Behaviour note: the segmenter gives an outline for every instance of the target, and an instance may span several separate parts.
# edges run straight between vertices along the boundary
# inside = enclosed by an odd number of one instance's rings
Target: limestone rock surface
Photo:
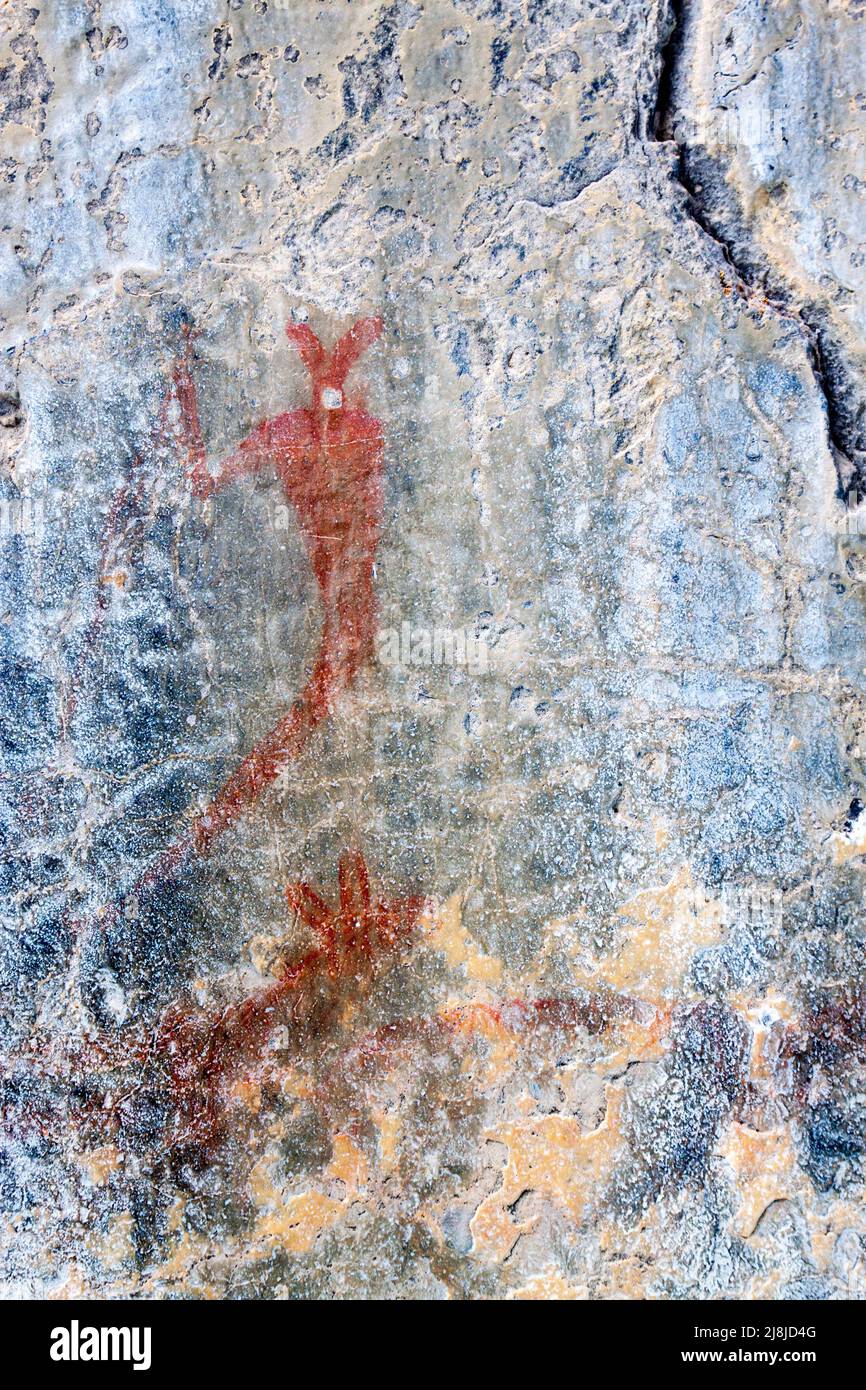
[[[3,10],[0,304],[2,876],[0,1174],[3,1296],[198,1298],[862,1298],[866,1290],[863,1143],[866,668],[860,495],[863,450],[863,5],[843,0],[670,5],[664,0],[228,0],[97,0],[40,9],[38,0]]]

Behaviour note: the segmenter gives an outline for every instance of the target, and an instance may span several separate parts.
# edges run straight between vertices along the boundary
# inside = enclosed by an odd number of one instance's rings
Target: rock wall
[[[862,1067],[866,1063],[863,514],[863,6],[856,0],[668,5],[665,0],[299,0],[85,0],[65,6],[7,5],[2,66],[2,705],[2,1289],[6,1296],[341,1298],[860,1298],[865,1292]]]

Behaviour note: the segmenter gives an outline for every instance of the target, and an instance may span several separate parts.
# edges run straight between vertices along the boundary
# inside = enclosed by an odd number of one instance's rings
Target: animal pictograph
[[[154,1024],[114,1034],[102,1031],[72,1042],[62,1058],[25,1058],[28,1071],[45,1084],[46,1110],[28,1103],[22,1131],[45,1137],[58,1120],[49,1100],[58,1081],[66,1082],[65,1113],[94,1144],[111,1140],[149,1151],[152,1162],[196,1148],[212,1158],[244,1110],[235,1088],[293,1063],[311,1062],[309,1097],[325,1118],[338,1108],[349,1125],[361,1119],[364,1083],[388,1071],[405,1052],[431,1045],[443,1052],[494,1030],[519,1042],[597,1035],[630,1023],[645,1027],[652,1043],[665,1022],[656,1010],[615,991],[578,991],[570,996],[452,1004],[429,1015],[400,1017],[361,1036],[353,1035],[354,1009],[377,990],[385,975],[417,945],[435,921],[435,902],[419,894],[390,898],[374,893],[365,859],[357,848],[340,855],[336,902],[301,880],[285,888],[287,907],[312,938],[306,950],[275,965],[272,980],[229,1004],[197,1005],[186,991],[165,1008]],[[286,1030],[282,1061],[267,1057],[278,1030]],[[153,1133],[139,1134],[150,1107],[161,1118]]]

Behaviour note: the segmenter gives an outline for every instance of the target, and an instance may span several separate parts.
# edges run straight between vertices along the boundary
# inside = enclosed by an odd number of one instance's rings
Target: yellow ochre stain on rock
[[[498,1264],[506,1258],[519,1236],[530,1231],[535,1223],[532,1216],[521,1220],[509,1210],[524,1193],[536,1193],[561,1204],[575,1221],[581,1219],[603,1179],[612,1171],[614,1158],[622,1142],[620,1127],[622,1092],[608,1087],[606,1117],[594,1131],[584,1132],[577,1118],[549,1114],[498,1126],[486,1131],[485,1139],[504,1144],[509,1152],[500,1187],[480,1203],[470,1223],[474,1256]]]
[[[430,949],[443,953],[450,969],[463,968],[469,979],[490,984],[500,982],[502,975],[502,963],[497,958],[486,955],[478,949],[463,925],[462,918],[463,895],[458,892],[450,896],[440,910],[430,930],[426,933],[425,943]]]
[[[775,1201],[787,1199],[807,1191],[808,1185],[798,1165],[789,1130],[781,1127],[765,1131],[757,1131],[737,1122],[731,1122],[718,1151],[733,1170],[740,1199],[740,1205],[733,1222],[735,1234],[745,1238],[751,1236],[764,1211]]]
[[[604,965],[606,977],[611,987],[647,998],[670,997],[683,994],[688,969],[695,952],[722,940],[721,904],[703,898],[696,890],[687,867],[683,867],[670,882],[660,887],[641,891],[619,908],[619,915],[635,925],[614,959]]]
[[[319,1179],[319,1186],[324,1187],[338,1181],[345,1185],[345,1194],[337,1198],[315,1188],[305,1192],[287,1195],[275,1184],[272,1175],[274,1160],[271,1156],[256,1164],[250,1176],[250,1193],[261,1212],[253,1232],[252,1243],[270,1247],[274,1245],[291,1253],[302,1254],[310,1250],[320,1234],[334,1225],[366,1181],[368,1173],[367,1160],[348,1135],[338,1134],[334,1138],[332,1159]]]

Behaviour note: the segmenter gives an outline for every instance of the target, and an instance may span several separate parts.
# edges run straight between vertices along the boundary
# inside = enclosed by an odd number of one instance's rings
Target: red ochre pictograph
[[[216,837],[252,804],[286,764],[298,757],[316,726],[331,714],[336,702],[373,650],[376,608],[373,580],[376,551],[381,534],[383,437],[381,423],[358,404],[347,404],[344,385],[350,368],[383,331],[380,318],[362,318],[328,352],[306,324],[288,323],[286,331],[310,373],[311,406],[281,414],[258,425],[214,474],[208,470],[191,367],[189,346],[173,372],[172,390],[181,412],[177,440],[185,450],[194,493],[203,499],[237,479],[270,467],[276,472],[297,515],[323,605],[324,619],[320,646],[309,680],[291,710],[253,749],[193,826],[194,848],[205,852]]]
[[[432,904],[416,896],[390,901],[372,895],[367,866],[359,851],[348,851],[339,858],[339,900],[334,906],[303,881],[290,884],[285,892],[289,906],[311,932],[316,943],[304,955],[279,971],[277,980],[220,1012],[175,1005],[165,1012],[147,1052],[146,1061],[163,1075],[175,1102],[168,1146],[194,1141],[209,1146],[222,1133],[227,1086],[245,1071],[254,1070],[276,1028],[311,1029],[317,1037],[324,1033],[349,992],[355,1000],[369,990],[381,970],[394,962],[416,935],[423,914]]]
[[[267,1070],[276,1029],[289,1033],[283,1055],[300,1060],[312,1045],[311,1101],[326,1119],[338,1111],[351,1127],[369,1083],[426,1047],[440,1055],[492,1032],[528,1049],[545,1040],[553,1050],[568,1040],[630,1029],[632,1050],[691,1066],[696,1055],[726,1080],[734,1115],[741,1115],[749,1097],[743,1047],[733,1047],[729,1038],[745,1036],[742,1019],[705,1003],[653,1003],[608,989],[578,990],[562,996],[449,1004],[429,1014],[403,1017],[367,1032],[353,1029],[354,1007],[417,938],[433,903],[416,895],[392,900],[373,894],[364,857],[355,849],[340,857],[336,903],[301,880],[285,888],[288,907],[313,940],[306,953],[274,969],[271,982],[226,1006],[197,1007],[184,993],[148,1027],[91,1034],[42,1057],[26,1056],[27,1071],[48,1085],[44,1106],[28,1102],[20,1116],[2,1115],[3,1125],[48,1137],[64,1117],[95,1138],[108,1135],[136,1139],[138,1114],[148,1094],[169,1099],[151,1143],[158,1157],[195,1147],[208,1156],[226,1138],[238,1086]],[[191,828],[141,875],[132,892],[169,878],[189,856],[207,853],[219,835],[250,808],[287,763],[299,757],[319,723],[328,718],[372,651],[376,618],[374,568],[382,521],[382,427],[360,404],[344,400],[348,370],[381,333],[380,319],[360,319],[329,352],[303,323],[286,327],[310,375],[311,403],[259,424],[215,472],[208,467],[193,373],[192,334],[173,370],[161,426],[164,439],[181,451],[194,493],[202,499],[237,479],[269,467],[277,474],[298,518],[324,609],[322,636],[309,678],[290,710],[246,756]],[[806,1115],[814,1077],[823,1067],[863,1059],[866,1011],[862,989],[853,997],[827,1000],[781,1031],[774,1056],[781,1091],[794,1115]],[[120,492],[109,515],[100,561],[100,581],[111,582],[127,493]],[[98,638],[105,603],[99,601],[86,651]],[[69,1089],[54,1105],[50,1092],[61,1079]],[[99,918],[103,928],[117,918],[115,908]],[[66,716],[75,709],[73,681]]]
[[[194,494],[202,500],[242,477],[272,468],[296,512],[322,602],[324,617],[320,644],[307,682],[289,712],[248,754],[184,837],[176,841],[138,878],[133,894],[170,878],[190,856],[208,853],[219,835],[250,808],[287,763],[297,758],[372,653],[376,618],[374,568],[382,521],[382,426],[360,403],[345,401],[345,383],[350,368],[382,332],[380,319],[362,318],[328,352],[307,325],[291,323],[285,329],[310,374],[311,404],[260,423],[215,471],[208,466],[193,372],[193,333],[186,328],[184,349],[173,369],[159,427],[163,442],[181,453]],[[142,1082],[168,1091],[173,1099],[161,1143],[166,1151],[192,1143],[210,1149],[225,1133],[226,1106],[234,1082],[260,1066],[276,1029],[286,1026],[293,1035],[290,1052],[333,1034],[348,1000],[357,1002],[414,939],[432,902],[416,896],[390,901],[373,895],[364,856],[354,849],[340,856],[336,905],[302,880],[286,887],[287,905],[315,942],[303,956],[275,971],[275,980],[225,1008],[198,1008],[185,998],[166,1008],[151,1032],[120,1037],[91,1036],[78,1056],[68,1058],[68,1076],[114,1072],[139,1074],[127,1092],[122,1082],[109,1104],[101,1092],[81,1105],[78,1118],[102,1132],[125,1128]],[[442,1047],[494,1024],[519,1039],[543,1030],[592,1035],[641,1016],[641,1006],[625,996],[603,991],[571,997],[456,1006],[423,1018],[405,1018],[357,1039],[322,1081],[316,1097],[327,1112],[330,1093],[342,1090],[349,1080],[389,1066],[403,1048],[434,1042]],[[101,914],[103,929],[116,918],[116,909]]]
[[[276,1071],[307,1054],[319,1074],[309,1098],[325,1118],[335,1105],[360,1113],[352,1095],[378,1075],[386,1074],[407,1051],[432,1046],[440,1052],[467,1042],[493,1025],[520,1044],[540,1036],[554,1040],[601,1034],[630,1023],[640,1025],[655,1042],[668,1022],[655,1008],[612,990],[579,991],[572,996],[451,1005],[429,1015],[405,1017],[353,1038],[351,1026],[344,1046],[340,1046],[347,1014],[375,989],[382,976],[416,946],[434,917],[434,903],[417,895],[390,900],[373,892],[364,857],[354,849],[339,858],[337,902],[331,901],[303,880],[286,887],[287,906],[313,938],[309,950],[273,969],[273,980],[229,1005],[196,1006],[187,994],[165,1008],[153,1027],[136,1027],[118,1034],[101,1031],[73,1041],[63,1057],[27,1056],[28,1071],[48,1082],[62,1078],[67,1088],[63,1112],[85,1140],[129,1142],[136,1132],[136,1114],[147,1096],[167,1099],[164,1120],[153,1140],[152,1159],[195,1148],[212,1156],[229,1132],[239,1087],[261,1075],[277,1030],[287,1030],[282,1063],[274,1060]],[[57,1127],[59,1113],[29,1103],[20,1131],[47,1136]],[[331,1060],[321,1071],[318,1064],[329,1055]]]
[[[237,480],[269,468],[277,474],[295,510],[322,600],[324,619],[319,647],[308,681],[289,711],[251,750],[185,834],[164,850],[127,891],[136,896],[171,878],[194,855],[207,854],[219,836],[252,807],[282,769],[301,755],[316,727],[329,716],[373,650],[377,612],[374,585],[375,557],[381,533],[383,501],[382,463],[384,443],[381,423],[367,412],[360,400],[347,401],[345,385],[349,370],[382,333],[381,318],[361,318],[328,351],[307,324],[290,322],[285,329],[309,373],[311,404],[261,422],[212,473],[208,466],[193,370],[193,333],[186,327],[184,349],[174,367],[161,416],[160,433],[165,443],[181,451],[194,494],[203,500]],[[117,919],[117,908],[98,913],[98,926],[105,931]]]

